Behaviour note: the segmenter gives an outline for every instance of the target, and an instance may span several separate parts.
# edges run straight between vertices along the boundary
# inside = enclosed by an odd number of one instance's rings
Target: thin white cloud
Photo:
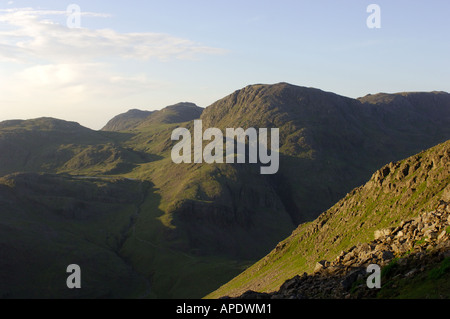
[[[136,94],[145,90],[156,89],[161,83],[150,79],[144,74],[133,75],[119,74],[112,72],[107,64],[101,63],[64,63],[60,64],[49,64],[32,66],[15,73],[10,76],[6,85],[10,92],[17,90],[16,94],[21,97],[46,96],[55,98],[70,97],[71,101],[76,100],[80,102],[98,99],[100,97],[109,96],[110,98],[119,97]],[[21,91],[23,88],[27,88],[26,92]],[[74,98],[72,93],[76,93],[76,98]]]
[[[35,10],[31,8],[23,8],[21,9],[6,9],[0,10],[0,45],[4,50],[0,50],[0,58],[4,60],[19,60],[24,62],[28,59],[38,59],[50,61],[86,61],[108,56],[143,60],[154,59],[165,61],[172,59],[193,59],[203,54],[223,54],[226,50],[211,47],[189,40],[161,33],[145,32],[121,33],[111,29],[104,29],[70,28],[45,18],[53,15],[60,16],[66,16],[66,11],[40,10]],[[109,17],[104,13],[81,12],[81,16],[102,17]],[[1,26],[5,27],[3,31]]]
[[[119,104],[133,99],[133,96],[166,88],[168,84],[148,77],[145,73],[139,74],[122,74],[112,71],[109,64],[98,63],[68,63],[33,65],[7,75],[0,74],[0,121],[13,118],[20,118],[24,119],[45,116],[50,116],[63,119],[78,121],[83,124],[98,129],[111,117],[122,110]],[[115,106],[117,111],[110,111]]]

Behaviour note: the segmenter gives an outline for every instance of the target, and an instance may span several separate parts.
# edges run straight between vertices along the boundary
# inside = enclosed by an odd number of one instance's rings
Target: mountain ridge
[[[150,111],[144,111],[136,109],[132,109],[124,113],[118,115],[111,119],[101,130],[104,131],[124,131],[138,129],[153,124],[169,124],[187,122],[199,118],[203,110],[204,109],[190,102],[181,102],[176,104],[164,107],[160,110]]]

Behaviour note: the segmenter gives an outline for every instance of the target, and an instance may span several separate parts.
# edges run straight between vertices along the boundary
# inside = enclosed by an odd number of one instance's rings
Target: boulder
[[[390,228],[385,228],[387,229],[376,230],[374,233],[375,240],[381,239],[391,234],[392,229]]]
[[[320,260],[322,261],[317,262],[314,270],[314,273],[318,272],[325,268],[329,266],[330,264],[329,262],[325,260]]]
[[[350,272],[342,279],[341,284],[342,288],[347,291],[352,287],[353,283],[357,280],[360,275],[364,276],[366,274],[366,270],[363,268],[358,268]]]

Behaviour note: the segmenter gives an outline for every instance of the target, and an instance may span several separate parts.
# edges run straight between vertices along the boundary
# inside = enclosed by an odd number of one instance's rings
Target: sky
[[[248,85],[261,83],[270,84],[285,82],[301,86],[312,87],[355,98],[380,92],[429,91],[450,91],[450,0],[417,1],[413,0],[238,0],[168,0],[150,1],[138,0],[118,1],[80,0],[36,1],[0,1],[0,121],[11,119],[28,119],[46,116],[76,122],[95,130],[102,128],[111,118],[130,109],[155,110],[180,102],[192,102],[204,107]],[[372,16],[376,11],[367,11],[370,4],[378,5],[380,15]],[[379,23],[376,28],[369,28],[368,20]]]

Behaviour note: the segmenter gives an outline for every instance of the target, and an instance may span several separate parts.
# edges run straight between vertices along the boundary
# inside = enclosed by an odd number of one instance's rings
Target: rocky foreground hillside
[[[439,297],[449,298],[447,287],[450,274],[450,203],[442,202],[436,209],[411,220],[404,221],[398,226],[375,231],[375,239],[369,243],[359,244],[343,252],[332,261],[323,260],[317,263],[313,273],[309,275],[305,272],[302,276],[297,275],[283,284],[278,291],[271,293],[260,293],[249,291],[237,298],[266,299],[345,298],[376,297],[380,290],[367,287],[366,278],[372,273],[367,271],[369,265],[374,264],[382,267],[383,285],[394,290],[402,285],[402,280],[410,281],[430,281],[435,282],[442,279],[443,284],[436,287],[434,291],[428,293],[437,293]]]
[[[250,290],[278,297],[339,298],[346,297],[356,281],[364,276],[366,264],[375,263],[382,267],[407,255],[434,260],[434,254],[421,256],[424,252],[437,250],[441,259],[445,256],[448,243],[448,202],[450,202],[450,140],[430,149],[398,162],[389,163],[374,173],[366,184],[355,189],[312,222],[301,224],[289,237],[282,241],[266,256],[235,278],[206,297],[217,298],[225,296],[238,297]],[[403,275],[423,267],[412,260],[410,269],[404,269]]]

